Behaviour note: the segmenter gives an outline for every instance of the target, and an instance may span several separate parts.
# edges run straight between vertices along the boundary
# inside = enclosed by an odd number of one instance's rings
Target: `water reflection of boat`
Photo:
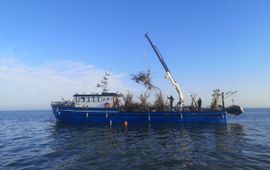
[[[57,122],[52,124],[51,133],[49,137],[50,145],[52,150],[46,157],[52,158],[54,169],[76,169],[86,167],[93,169],[110,169],[111,166],[114,169],[122,169],[126,168],[133,169],[160,169],[161,167],[165,169],[169,167],[173,169],[179,169],[180,166],[184,169],[218,169],[243,167],[243,162],[249,156],[243,151],[246,149],[247,141],[244,125],[238,124],[181,124],[177,123],[157,124],[152,124],[149,126],[146,124],[131,124],[128,128],[115,124],[111,127],[105,124],[70,124]]]

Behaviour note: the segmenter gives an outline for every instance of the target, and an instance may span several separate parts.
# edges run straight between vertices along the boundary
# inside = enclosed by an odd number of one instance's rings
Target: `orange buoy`
[[[125,128],[126,127],[128,126],[128,122],[126,120],[124,123]]]

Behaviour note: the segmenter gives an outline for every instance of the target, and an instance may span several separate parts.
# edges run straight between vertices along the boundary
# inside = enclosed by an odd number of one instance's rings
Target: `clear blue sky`
[[[30,67],[35,67],[56,61],[66,60],[77,61],[94,66],[100,69],[111,69],[117,73],[135,73],[149,67],[154,71],[155,81],[165,86],[171,86],[168,82],[163,80],[163,69],[143,35],[145,32],[149,32],[152,39],[159,48],[175,77],[180,83],[187,97],[191,91],[203,97],[213,89],[218,88],[226,90],[239,90],[239,103],[252,107],[270,107],[270,1],[266,0],[173,0],[169,1],[145,0],[47,0],[2,0],[0,4],[0,58],[12,58]],[[1,89],[5,89],[3,84]]]

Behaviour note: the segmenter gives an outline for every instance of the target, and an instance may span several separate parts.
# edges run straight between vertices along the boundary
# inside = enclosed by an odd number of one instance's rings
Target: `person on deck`
[[[173,108],[173,103],[174,99],[172,95],[170,97],[166,97],[170,100],[170,105],[172,111]]]
[[[198,104],[198,108],[200,111],[202,104],[202,99],[200,97],[197,102]]]

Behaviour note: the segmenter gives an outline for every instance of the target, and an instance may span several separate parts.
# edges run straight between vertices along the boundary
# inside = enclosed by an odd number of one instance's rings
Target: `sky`
[[[237,96],[227,99],[226,104],[231,104],[233,98],[235,103],[247,107],[270,107],[270,1],[266,0],[171,0],[167,1],[147,0],[18,0],[1,0],[0,6],[0,110],[15,110],[50,109],[50,102],[61,98],[70,99],[75,92],[91,93],[100,90],[95,87],[107,70],[112,72],[110,90],[125,93],[130,90],[136,95],[145,91],[145,89],[131,80],[129,75],[150,69],[152,73],[153,82],[162,90],[165,96],[170,95],[177,97],[175,90],[169,81],[164,78],[165,72],[144,36],[147,31],[151,39],[157,45],[174,77],[180,85],[185,95],[185,105],[190,104],[190,95],[195,94],[203,99],[203,105],[210,106],[212,91],[217,88],[226,91],[238,90]]]

